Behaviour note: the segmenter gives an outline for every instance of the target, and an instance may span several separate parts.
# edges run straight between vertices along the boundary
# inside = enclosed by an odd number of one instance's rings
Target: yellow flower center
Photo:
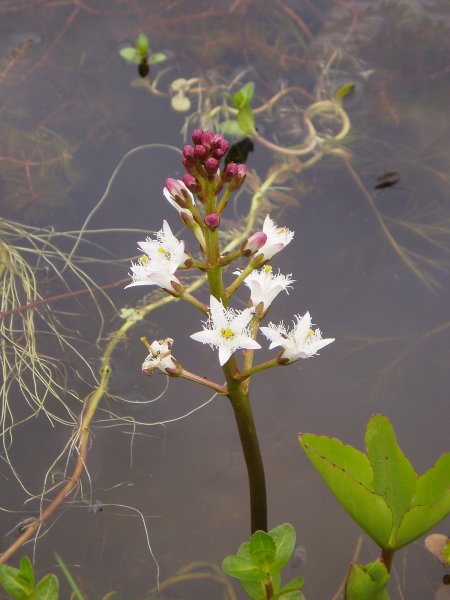
[[[309,329],[306,334],[305,339],[307,339],[314,336],[314,331],[311,329]]]
[[[264,271],[266,274],[270,274],[272,270],[272,266],[268,265],[265,265],[264,267]]]
[[[149,257],[146,255],[145,255],[140,258],[140,260],[141,264],[145,265],[146,264],[149,262]]]
[[[158,249],[158,252],[164,255],[165,258],[170,259],[171,257],[171,253],[163,248],[161,245]]]
[[[233,339],[235,337],[235,333],[232,329],[228,328],[222,328],[221,333],[221,337],[227,340]]]

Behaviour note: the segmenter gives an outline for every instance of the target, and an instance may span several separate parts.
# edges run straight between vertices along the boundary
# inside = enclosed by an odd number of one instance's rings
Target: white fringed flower
[[[263,232],[267,237],[265,244],[256,252],[255,257],[263,256],[265,260],[269,260],[277,253],[281,251],[284,247],[290,243],[294,236],[295,233],[284,227],[277,227],[271,218],[267,214],[263,226]]]
[[[151,375],[156,369],[159,369],[165,373],[167,368],[172,369],[177,369],[177,366],[171,354],[171,347],[173,343],[173,339],[169,338],[162,340],[155,340],[148,346],[150,353],[144,361],[142,365],[142,372],[147,375]]]
[[[296,321],[292,330],[288,331],[283,323],[276,325],[271,323],[266,327],[261,327],[260,330],[271,342],[269,349],[276,347],[283,347],[281,358],[288,359],[289,363],[302,359],[312,357],[322,348],[333,342],[335,338],[322,339],[321,329],[311,330],[311,317],[308,311],[304,316],[296,315]]]
[[[195,340],[219,349],[219,361],[221,366],[225,364],[231,356],[238,348],[253,349],[260,349],[260,344],[250,337],[250,333],[247,327],[254,313],[254,309],[250,308],[240,311],[224,307],[222,303],[213,296],[210,297],[210,315],[208,321],[204,323],[204,330],[193,334],[190,337]]]
[[[275,276],[270,265],[267,265],[258,271],[254,271],[247,276],[244,282],[250,289],[251,296],[250,296],[252,304],[256,307],[259,303],[263,302],[263,311],[266,311],[278,294],[285,290],[288,294],[288,289],[295,280],[291,279],[291,274],[285,276],[279,272]],[[238,270],[233,274],[240,275],[242,271]]]
[[[156,233],[156,239],[148,238],[144,241],[138,243],[138,247],[146,254],[139,259],[137,263],[132,263],[131,268],[131,276],[133,280],[126,288],[135,286],[146,285],[156,285],[173,292],[177,291],[172,284],[181,285],[174,274],[177,269],[191,258],[184,251],[184,242],[177,239],[173,234],[167,222],[163,221],[163,229]]]

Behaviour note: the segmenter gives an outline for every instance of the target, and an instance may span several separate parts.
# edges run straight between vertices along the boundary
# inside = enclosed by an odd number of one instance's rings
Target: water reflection
[[[279,266],[300,281],[299,296],[293,294],[274,307],[273,321],[310,307],[325,331],[339,339],[332,353],[282,372],[283,378],[264,376],[254,382],[255,411],[268,475],[272,525],[288,520],[296,526],[300,543],[308,549],[308,563],[301,566],[309,598],[331,598],[345,573],[359,533],[328,495],[299,451],[296,439],[299,431],[319,432],[343,438],[361,448],[365,423],[372,412],[387,413],[418,472],[426,469],[448,446],[448,280],[449,220],[448,51],[450,15],[445,1],[424,2],[278,2],[165,3],[155,2],[1,3],[3,40],[0,71],[2,134],[0,168],[3,299],[7,298],[5,272],[17,278],[18,268],[8,270],[5,245],[18,251],[37,286],[31,295],[21,288],[13,304],[2,305],[3,349],[21,351],[20,368],[30,367],[25,325],[35,318],[37,355],[46,367],[34,392],[35,406],[22,405],[27,389],[11,384],[13,423],[33,418],[9,436],[11,421],[5,426],[5,456],[17,471],[3,486],[2,506],[18,510],[32,496],[32,510],[39,508],[39,495],[58,481],[43,484],[47,470],[59,455],[64,481],[76,457],[68,458],[83,399],[98,385],[101,354],[130,314],[118,316],[120,309],[143,305],[140,294],[126,294],[112,284],[126,277],[128,255],[134,250],[136,232],[93,234],[77,254],[76,269],[70,276],[65,259],[86,216],[100,198],[118,161],[132,147],[156,141],[182,147],[181,131],[185,115],[171,111],[169,97],[130,86],[135,75],[114,50],[145,29],[153,47],[172,51],[171,71],[159,80],[164,91],[175,78],[198,78],[212,89],[201,101],[215,103],[237,72],[256,82],[256,107],[280,91],[280,81],[296,89],[260,118],[259,133],[275,145],[303,144],[305,133],[303,110],[318,99],[327,98],[344,83],[355,83],[355,93],[344,100],[352,130],[341,146],[351,154],[347,166],[338,156],[328,156],[306,171],[298,160],[265,198],[277,220],[296,230],[298,245],[288,251]],[[193,350],[187,339],[199,323],[170,304],[148,314],[122,336],[114,350],[110,386],[101,403],[87,461],[89,474],[70,496],[87,510],[68,509],[37,545],[37,566],[42,569],[52,566],[55,548],[68,564],[82,564],[74,573],[94,597],[114,588],[137,597],[156,583],[156,565],[149,559],[142,522],[126,511],[119,517],[108,505],[129,505],[148,517],[149,535],[164,580],[197,558],[219,564],[246,536],[248,524],[246,479],[231,413],[224,399],[217,398],[184,418],[210,398],[187,384],[140,377],[144,351],[138,342],[140,335],[176,338],[177,354],[194,369],[214,361],[208,348]],[[161,196],[165,177],[182,175],[177,158],[162,150],[135,155],[119,174],[102,208],[95,214],[89,227],[159,229],[162,217],[176,220]],[[397,562],[392,597],[431,598],[442,577],[417,543]],[[274,154],[257,143],[247,162],[256,173],[235,207],[235,217],[247,214],[249,197],[273,165]],[[200,580],[185,592],[179,587],[172,597],[220,597],[221,587],[204,588]],[[97,498],[104,507],[93,536],[88,506],[96,507]],[[97,285],[110,286],[94,316]],[[360,560],[372,560],[377,550],[365,542]],[[317,123],[325,134],[333,126],[323,115]],[[40,404],[46,388],[47,420]],[[6,374],[18,372],[5,357]],[[45,230],[30,229],[35,223],[52,226]],[[53,229],[70,232],[57,240]],[[27,310],[4,313],[37,302]],[[57,388],[48,388],[49,372]],[[113,487],[130,479],[134,485]],[[12,527],[2,519],[4,532]]]

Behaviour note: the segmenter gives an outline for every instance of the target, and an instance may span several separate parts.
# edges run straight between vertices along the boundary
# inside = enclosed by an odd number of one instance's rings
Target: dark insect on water
[[[148,62],[148,59],[145,55],[141,60],[138,65],[138,72],[141,78],[146,78],[148,75],[150,71],[150,66]]]
[[[379,190],[395,186],[400,180],[400,174],[394,171],[390,171],[382,174],[376,178],[376,184],[374,185],[374,189]]]
[[[250,138],[246,137],[231,145],[225,157],[225,166],[231,162],[242,164],[246,163],[249,153],[254,151],[254,147],[253,143]]]

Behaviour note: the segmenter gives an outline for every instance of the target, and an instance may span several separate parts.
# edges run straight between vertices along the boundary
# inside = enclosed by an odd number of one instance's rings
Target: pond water
[[[14,262],[13,277],[34,281],[35,293],[20,283],[10,302],[11,288],[3,281],[2,317],[3,389],[0,521],[4,549],[13,541],[19,522],[46,507],[77,459],[70,445],[85,400],[97,384],[102,354],[123,321],[120,310],[137,307],[151,288],[123,289],[137,240],[160,228],[163,218],[182,231],[176,214],[162,197],[165,178],[183,175],[179,149],[196,125],[195,110],[209,111],[235,80],[255,82],[255,108],[286,88],[292,89],[257,119],[258,135],[282,147],[303,143],[306,134],[301,111],[318,99],[329,99],[346,82],[355,86],[343,103],[352,127],[340,146],[350,159],[326,154],[304,172],[293,163],[291,175],[267,195],[265,210],[295,231],[295,239],[272,263],[296,279],[295,289],[274,304],[270,316],[275,322],[309,310],[326,337],[337,338],[319,357],[254,377],[251,395],[266,470],[270,528],[288,520],[296,527],[300,551],[290,573],[305,576],[305,597],[314,600],[334,598],[358,543],[359,530],[331,495],[298,446],[298,432],[326,433],[363,450],[365,426],[372,413],[384,413],[392,422],[401,446],[420,474],[449,448],[449,394],[450,105],[450,6],[447,0],[273,0],[174,1],[140,0],[4,0],[0,2],[1,155],[0,160],[0,249],[15,247],[30,268]],[[138,338],[175,338],[175,355],[189,370],[222,381],[215,352],[188,339],[201,323],[191,306],[169,302],[132,327],[111,355],[111,378],[96,415],[82,485],[68,497],[36,541],[22,551],[34,557],[38,573],[58,572],[53,552],[60,554],[87,597],[96,598],[116,589],[118,598],[150,598],[149,591],[195,561],[206,561],[209,577],[180,581],[159,595],[168,599],[223,598],[224,586],[213,569],[250,534],[247,477],[231,408],[225,400],[185,381],[140,375],[145,351]],[[393,599],[432,599],[441,585],[443,571],[419,540],[395,557],[390,593]],[[133,42],[142,30],[148,35],[152,52],[166,52],[169,61],[150,68],[159,93],[137,81],[136,67],[120,59],[119,49]],[[262,180],[283,155],[256,141],[247,166]],[[185,114],[173,111],[167,89],[175,78],[199,78],[190,91],[191,107]],[[227,215],[231,226],[238,228],[247,214],[254,176]],[[375,560],[378,549],[365,536],[358,560]],[[112,174],[128,150],[146,145],[128,156],[111,182]],[[328,134],[336,124],[322,118],[319,124]],[[63,582],[62,599],[71,595]],[[182,233],[191,250],[196,246]],[[444,533],[448,520],[436,529]]]

